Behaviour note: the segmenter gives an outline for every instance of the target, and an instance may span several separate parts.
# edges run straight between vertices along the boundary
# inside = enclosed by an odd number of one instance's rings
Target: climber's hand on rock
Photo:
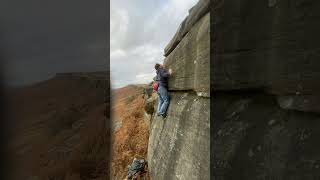
[[[172,75],[172,69],[169,69],[169,74]]]

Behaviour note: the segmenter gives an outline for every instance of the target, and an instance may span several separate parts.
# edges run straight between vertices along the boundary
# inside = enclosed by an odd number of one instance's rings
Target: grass
[[[113,140],[112,171],[112,177],[118,177],[115,179],[122,179],[126,177],[127,171],[127,166],[132,163],[133,158],[146,159],[149,134],[148,126],[144,121],[143,117],[144,105],[144,99],[140,96],[134,96],[130,104],[125,103],[117,107],[120,107],[114,111],[116,114],[121,117],[122,121],[122,128],[114,134]]]

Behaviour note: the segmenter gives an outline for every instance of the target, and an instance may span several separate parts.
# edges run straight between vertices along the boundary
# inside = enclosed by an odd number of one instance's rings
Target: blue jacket
[[[168,88],[168,82],[170,74],[163,68],[159,68],[156,72],[157,73],[156,80],[159,84],[159,86],[164,86],[162,87]]]

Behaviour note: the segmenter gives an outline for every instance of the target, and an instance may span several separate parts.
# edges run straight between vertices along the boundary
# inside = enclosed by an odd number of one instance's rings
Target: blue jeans
[[[166,88],[162,86],[159,86],[157,91],[159,99],[158,108],[158,114],[163,115],[165,115],[169,104],[170,99],[169,96],[168,92]]]

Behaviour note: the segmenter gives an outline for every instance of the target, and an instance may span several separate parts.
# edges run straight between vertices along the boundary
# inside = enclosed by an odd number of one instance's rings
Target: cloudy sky
[[[143,83],[149,83],[155,75],[154,64],[163,61],[163,50],[175,33],[183,19],[188,15],[188,10],[199,1],[197,0],[111,0],[110,35],[110,58],[112,85],[114,88],[121,87],[128,84]]]
[[[60,72],[89,71],[102,71],[106,70],[109,63],[107,59],[109,55],[109,42],[108,38],[109,34],[109,23],[108,0],[0,0],[0,32],[1,30],[0,39],[0,49],[4,58],[4,71],[7,84],[15,86],[26,85],[45,80]]]
[[[189,9],[199,0],[110,0],[110,14],[108,10],[108,0],[8,0],[0,0],[0,49],[4,67],[0,71],[4,73],[7,84],[15,86],[27,85],[53,77],[58,72],[76,72],[105,71],[111,64],[112,87],[119,87],[129,84],[149,82],[154,75],[154,63],[163,61],[163,50],[175,33],[182,20],[187,16]],[[109,48],[110,50],[110,65],[109,61]],[[108,38],[110,30],[110,43]]]

